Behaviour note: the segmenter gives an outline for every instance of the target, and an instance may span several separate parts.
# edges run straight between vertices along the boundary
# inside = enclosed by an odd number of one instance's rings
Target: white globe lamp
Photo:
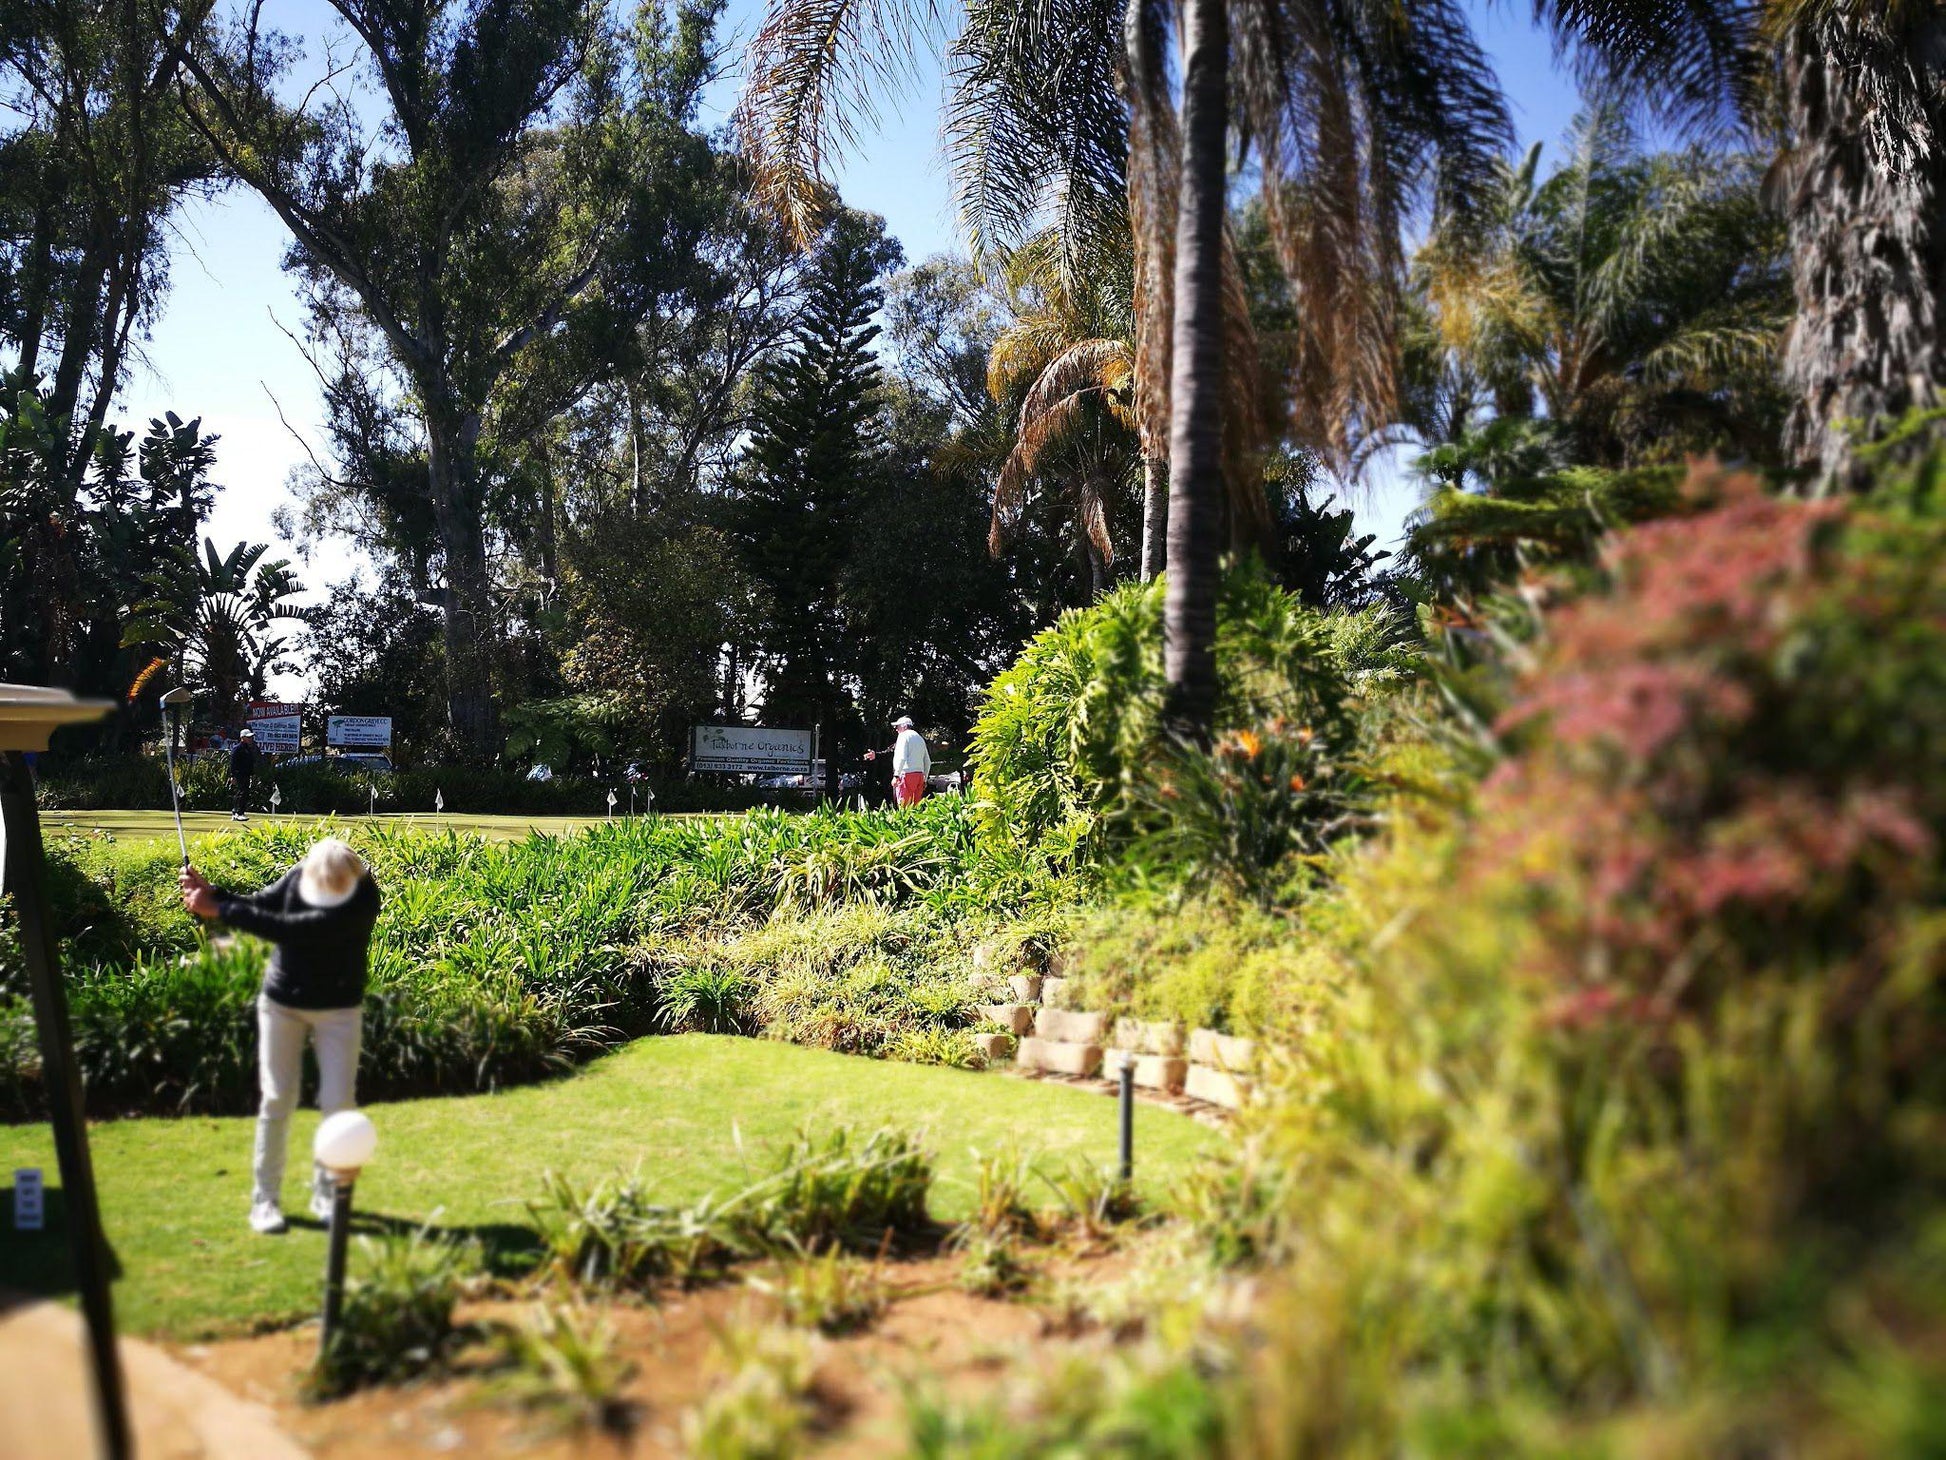
[[[376,1151],[378,1137],[375,1125],[360,1111],[341,1111],[323,1119],[316,1132],[313,1146],[316,1162],[334,1173],[355,1174],[370,1162]]]
[[[353,1190],[358,1174],[375,1154],[378,1137],[373,1123],[363,1113],[351,1109],[328,1116],[318,1125],[313,1144],[314,1160],[330,1174],[333,1188],[328,1236],[324,1300],[320,1333],[320,1357],[328,1353],[338,1328],[343,1302],[346,1256]]]

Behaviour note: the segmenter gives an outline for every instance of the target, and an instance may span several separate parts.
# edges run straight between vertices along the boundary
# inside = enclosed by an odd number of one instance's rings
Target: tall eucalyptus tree
[[[348,299],[378,333],[418,432],[424,470],[387,481],[429,520],[436,547],[451,729],[473,755],[497,752],[494,670],[499,633],[491,581],[483,443],[502,418],[532,430],[583,396],[656,291],[646,276],[698,251],[672,221],[694,216],[670,197],[718,165],[691,121],[711,68],[716,0],[644,5],[627,20],[587,0],[332,0],[332,8],[354,34],[383,105],[368,118],[330,73],[293,108],[278,96],[290,42],[260,26],[260,4],[203,34],[187,56],[189,116],[229,169],[264,198],[292,233],[291,265],[309,277],[326,306]]]
[[[123,0],[67,0],[58,4],[10,4],[0,17],[0,201],[0,343],[26,378],[46,377],[44,406],[66,433],[54,473],[76,489],[85,473],[145,323],[154,315],[167,284],[166,221],[182,200],[220,188],[216,160],[186,122],[177,92],[182,43],[206,18],[210,0],[140,5]]]

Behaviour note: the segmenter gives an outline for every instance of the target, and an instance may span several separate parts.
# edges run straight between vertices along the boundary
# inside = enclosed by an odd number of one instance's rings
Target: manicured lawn
[[[341,818],[347,822],[474,833],[492,840],[516,840],[533,830],[558,835],[602,822],[599,816],[492,815],[434,814],[427,812]],[[54,838],[67,828],[82,831],[105,830],[124,840],[175,839],[173,819],[168,811],[103,810],[97,811],[54,811],[41,813],[44,836]],[[192,838],[231,829],[235,824],[226,812],[189,812],[184,815],[185,831]],[[251,824],[311,823],[319,817],[253,815]]]
[[[549,1167],[583,1181],[640,1163],[672,1203],[739,1187],[767,1168],[768,1150],[805,1122],[898,1126],[923,1133],[940,1157],[933,1214],[951,1219],[967,1205],[974,1153],[1007,1147],[1107,1165],[1115,1156],[1116,1103],[1090,1091],[982,1074],[854,1058],[779,1043],[694,1035],[643,1039],[559,1082],[492,1095],[369,1106],[381,1134],[381,1153],[358,1186],[360,1210],[392,1226],[414,1226],[436,1215],[439,1226],[475,1232],[501,1266],[517,1266],[533,1241],[524,1205]],[[192,1118],[131,1120],[95,1125],[91,1137],[108,1232],[122,1275],[116,1289],[119,1320],[128,1331],[181,1338],[297,1320],[315,1309],[324,1249],[323,1233],[306,1217],[283,1238],[257,1238],[246,1226],[252,1120]],[[1162,1205],[1192,1162],[1222,1138],[1188,1118],[1144,1106],[1137,1114],[1137,1177],[1146,1197]],[[11,1231],[9,1201],[0,1235],[0,1286],[46,1292],[64,1289],[65,1246],[57,1231],[31,1237]],[[0,1180],[18,1166],[40,1166],[55,1181],[55,1159],[49,1126],[0,1126]],[[299,1211],[315,1111],[304,1111],[294,1125],[286,1207]]]

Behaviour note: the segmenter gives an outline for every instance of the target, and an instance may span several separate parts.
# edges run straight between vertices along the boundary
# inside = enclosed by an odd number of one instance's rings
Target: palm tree
[[[1086,338],[1067,347],[1037,375],[1024,395],[1005,377],[994,383],[1010,394],[1021,396],[1019,433],[995,487],[989,547],[997,554],[1003,551],[1026,509],[1030,483],[1050,467],[1065,478],[1077,549],[1086,558],[1091,593],[1105,592],[1116,557],[1109,517],[1109,505],[1130,473],[1135,426],[1132,404],[1133,363],[1125,341]]]
[[[987,156],[1014,152],[1042,180],[1023,207],[1076,196],[1078,184],[1094,181],[1086,119],[1099,114],[1103,78],[1120,74],[1128,122],[1127,198],[1135,251],[1131,273],[1138,417],[1171,421],[1166,656],[1172,726],[1206,738],[1213,713],[1215,587],[1227,488],[1223,382],[1244,305],[1226,233],[1230,138],[1254,155],[1282,260],[1304,304],[1298,361],[1307,431],[1326,447],[1355,439],[1358,421],[1387,418],[1395,403],[1394,343],[1404,218],[1418,200],[1465,208],[1485,189],[1510,133],[1505,107],[1456,0],[1186,0],[1181,8],[1182,106],[1179,124],[1162,57],[1175,9],[1156,0],[1128,0],[1118,48],[1112,25],[1075,23],[1089,0],[1018,0],[987,12],[1030,52],[1038,36],[1052,55],[1086,47],[1054,77],[1076,85],[1001,97],[998,111],[1020,125],[990,129]],[[919,44],[938,35],[945,14],[888,0],[774,0],[752,48],[750,81],[738,110],[743,137],[763,193],[803,230],[820,198],[824,157],[851,137],[856,116],[871,114],[873,89],[901,80]],[[1048,139],[1071,139],[1066,155]]]
[[[135,605],[122,642],[128,646],[152,646],[176,663],[178,675],[199,687],[225,722],[240,721],[247,699],[263,694],[267,680],[291,640],[278,632],[280,624],[302,625],[314,621],[315,610],[289,601],[305,591],[284,560],[263,562],[269,545],[239,542],[223,556],[206,539],[201,561],[191,551],[149,577],[150,597]]]
[[[1401,420],[1426,445],[1458,445],[1491,413],[1496,418],[1533,416],[1538,408],[1569,437],[1569,456],[1578,464],[1619,467],[1710,452],[1773,461],[1782,406],[1774,381],[1791,303],[1783,229],[1763,205],[1759,159],[1697,148],[1649,154],[1625,110],[1611,99],[1596,102],[1575,122],[1566,163],[1544,179],[1537,179],[1538,149],[1504,172],[1502,185],[1478,219],[1435,235],[1417,254],[1412,271],[1419,326],[1411,361],[1419,385]]]
[[[1047,247],[1010,254],[1008,285],[1015,320],[996,337],[988,362],[987,385],[990,396],[1018,422],[994,491],[989,547],[996,555],[1004,550],[1026,514],[1032,483],[1051,469],[1067,477],[1067,498],[1077,551],[1086,559],[1091,590],[1105,590],[1115,554],[1107,506],[1140,437],[1134,406],[1132,350],[1096,302],[1071,294]]]
[[[1582,46],[1587,67],[1628,83],[1678,120],[1705,127],[1746,126],[1778,139],[1772,191],[1788,228],[1796,311],[1782,363],[1792,402],[1786,437],[1789,452],[1827,484],[1859,485],[1856,440],[1882,434],[1908,412],[1936,408],[1946,393],[1946,211],[1946,10],[1926,0],[1698,0],[1675,6],[1660,0],[1535,0],[1536,14]]]

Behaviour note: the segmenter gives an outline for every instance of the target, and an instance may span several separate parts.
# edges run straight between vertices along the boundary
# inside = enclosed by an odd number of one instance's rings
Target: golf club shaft
[[[187,868],[189,864],[181,812],[178,787],[173,758],[175,731],[170,722],[171,717],[165,713],[165,749],[175,825],[178,835],[182,867]],[[175,717],[177,725],[180,717]]]

